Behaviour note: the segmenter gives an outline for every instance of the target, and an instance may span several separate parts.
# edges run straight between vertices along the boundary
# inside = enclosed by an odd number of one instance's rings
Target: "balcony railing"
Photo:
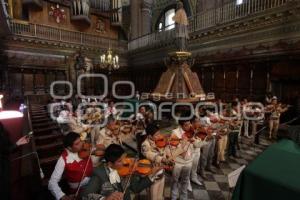
[[[174,41],[175,35],[175,29],[171,29],[171,30],[170,30],[167,29],[152,33],[131,41],[128,44],[128,49],[131,50],[138,49],[144,47],[158,45],[163,44],[165,45]]]
[[[235,1],[224,5],[224,6],[211,10],[203,12],[189,19],[190,25],[190,32],[193,32],[204,29],[214,26],[222,24],[255,14],[286,5],[287,2],[292,0],[244,0],[242,4],[237,5]]]
[[[52,41],[56,41],[76,44],[86,46],[93,46],[101,48],[107,48],[110,46],[113,48],[125,49],[126,51],[127,47],[125,45],[116,40],[99,36],[97,35],[89,34],[81,32],[73,31],[68,30],[49,26],[46,25],[34,24],[21,21],[10,21],[10,27],[12,34],[17,35],[29,37],[39,39],[43,39]]]
[[[237,6],[236,1],[226,4],[221,7],[202,12],[195,16],[189,18],[189,29],[191,33],[227,23],[230,22],[241,19],[245,17],[260,13],[266,12],[266,11],[285,6],[289,2],[299,0],[244,0],[242,4],[238,5]],[[133,40],[129,42],[128,47],[129,51],[130,51],[144,47],[154,46],[158,44],[162,44],[173,40],[174,30],[157,31],[148,35],[145,35],[139,38]]]

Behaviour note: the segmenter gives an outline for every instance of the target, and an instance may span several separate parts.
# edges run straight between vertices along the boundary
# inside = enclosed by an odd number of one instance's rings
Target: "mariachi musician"
[[[48,188],[51,192],[54,197],[58,200],[70,200],[74,198],[74,194],[78,191],[78,189],[86,185],[89,181],[92,173],[93,167],[91,160],[88,158],[83,158],[85,159],[80,158],[79,153],[83,149],[83,144],[78,133],[71,132],[64,137],[64,143],[65,149],[60,157],[57,162],[54,170],[49,181]],[[62,191],[59,185],[58,185],[63,175],[66,179],[68,183],[70,188],[69,195]]]
[[[202,138],[207,140],[207,144],[202,147],[202,150],[200,158],[200,176],[204,179],[206,179],[207,178],[204,172],[204,170],[210,171],[210,172],[214,173],[216,172],[212,167],[213,158],[215,154],[216,138],[213,136],[211,135],[213,134],[210,130],[210,126],[211,128],[212,124],[209,117],[207,112],[206,109],[200,110],[200,114],[199,112],[200,118],[200,123],[202,128],[204,128],[204,131],[202,131]]]
[[[276,96],[275,95],[272,99],[271,104],[266,107],[266,112],[269,113],[270,113],[269,124],[269,139],[276,138],[280,122],[280,117],[282,113],[287,111],[288,110],[288,106],[284,106],[280,103],[278,101]]]
[[[198,119],[195,115],[191,120],[192,127],[193,133],[194,131],[192,138],[194,150],[193,148],[193,160],[191,172],[190,177],[190,181],[196,184],[197,185],[201,186],[202,184],[199,180],[197,175],[197,171],[201,154],[201,147],[204,147],[202,146],[207,145],[207,141],[205,141],[209,138],[205,136],[204,139],[202,136],[204,135],[201,135],[201,124],[199,118]],[[191,188],[191,186],[188,187]]]
[[[103,128],[101,129],[97,135],[96,144],[103,144],[106,148],[110,145],[113,144],[117,144],[122,145],[122,139],[120,136],[120,125],[118,125],[116,120],[113,116],[109,116],[107,120],[107,125]]]
[[[95,168],[93,175],[89,183],[82,193],[82,200],[131,200],[130,191],[138,193],[146,188],[150,187],[157,177],[157,174],[160,170],[160,168],[153,168],[151,174],[143,177],[137,174],[131,174],[126,178],[122,178],[119,173],[120,168],[124,167],[123,161],[126,156],[124,149],[120,145],[114,144],[110,144],[105,151],[104,157],[106,161],[106,163]],[[134,167],[133,166],[132,172]]]
[[[167,150],[167,143],[166,139],[160,132],[158,127],[154,124],[149,124],[146,128],[147,137],[143,143],[142,144],[142,153],[146,159],[148,159],[153,163],[156,165],[162,165],[160,164],[168,165],[172,165],[174,161],[172,159],[170,154]],[[164,199],[163,192],[164,194],[165,177],[163,176],[153,184],[150,189],[150,199],[153,200],[162,200]]]
[[[210,116],[211,121],[214,122],[213,127],[214,127],[214,131],[216,134],[216,136],[215,136],[217,140],[216,143],[216,150],[217,154],[216,159],[216,167],[220,168],[219,164],[221,163],[219,162],[225,162],[225,151],[227,147],[228,135],[229,127],[226,121],[220,119],[220,116],[216,113],[212,113]]]
[[[175,161],[175,164],[173,169],[172,178],[173,178],[172,185],[172,191],[171,193],[172,199],[177,199],[178,195],[180,195],[180,199],[187,199],[188,197],[188,190],[191,190],[190,185],[190,175],[192,167],[193,159],[193,144],[187,139],[189,138],[185,135],[190,135],[191,131],[191,124],[189,120],[178,120],[179,124],[179,127],[173,130],[171,136],[172,137],[176,137],[180,139],[180,143],[176,146],[174,146],[170,147],[170,150]],[[174,155],[174,151],[179,151],[180,149],[184,152],[178,155]]]
[[[237,150],[238,146],[239,146],[238,141],[241,129],[242,122],[241,121],[241,116],[239,112],[238,103],[239,102],[234,101],[232,104],[232,108],[228,108],[225,112],[225,116],[230,118],[227,123],[228,123],[229,127],[228,142],[228,155],[230,158],[235,157],[239,157]]]

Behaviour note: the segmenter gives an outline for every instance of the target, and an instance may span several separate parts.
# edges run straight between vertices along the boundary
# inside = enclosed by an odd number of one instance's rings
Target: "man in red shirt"
[[[62,154],[58,160],[49,182],[48,188],[57,200],[68,200],[73,198],[65,194],[61,189],[58,184],[61,179],[63,174],[69,185],[70,189],[70,194],[75,194],[77,189],[80,183],[80,187],[87,185],[90,179],[93,169],[92,163],[91,159],[85,158],[87,159],[81,159],[77,153],[81,151],[83,144],[80,139],[80,135],[74,132],[70,132],[64,139],[64,143],[65,149]]]

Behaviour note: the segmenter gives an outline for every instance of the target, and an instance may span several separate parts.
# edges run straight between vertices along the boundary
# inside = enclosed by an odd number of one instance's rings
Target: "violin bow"
[[[131,179],[133,175],[133,173],[136,167],[136,163],[138,159],[138,157],[136,157],[134,161],[132,169],[132,174],[131,172],[128,178],[124,188],[123,192],[124,196],[130,184]]]
[[[175,159],[172,153],[172,150],[169,143],[168,145],[172,159],[172,160],[176,160]]]
[[[90,148],[90,153],[86,164],[84,170],[80,181],[77,187],[76,192],[74,198],[74,200],[76,200],[79,194],[80,187],[86,173],[88,165],[91,159],[92,151],[92,149],[94,144],[92,144]],[[94,142],[94,138],[95,136],[94,134],[92,139],[91,137],[91,141],[93,139]]]
[[[90,150],[90,152],[87,162],[85,166],[85,168],[82,175],[81,179],[77,187],[76,194],[75,192],[74,200],[76,200],[79,194],[80,187],[86,173],[88,165],[90,161],[92,153],[92,150]]]

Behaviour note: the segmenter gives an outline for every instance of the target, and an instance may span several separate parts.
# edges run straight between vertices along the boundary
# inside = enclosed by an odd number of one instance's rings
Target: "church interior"
[[[300,200],[300,0],[0,0],[0,199],[5,200],[208,200]]]

